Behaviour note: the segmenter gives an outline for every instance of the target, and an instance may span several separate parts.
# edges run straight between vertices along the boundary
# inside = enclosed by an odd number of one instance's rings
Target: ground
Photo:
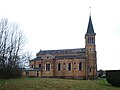
[[[104,79],[92,80],[76,80],[66,79],[62,79],[46,78],[20,78],[16,79],[10,79],[6,80],[0,79],[0,90],[120,90],[120,87],[115,87],[107,83],[108,82]]]

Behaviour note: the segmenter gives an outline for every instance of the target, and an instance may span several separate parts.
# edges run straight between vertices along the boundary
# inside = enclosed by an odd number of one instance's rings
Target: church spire
[[[89,7],[90,9],[90,13],[88,26],[86,34],[95,34],[94,31],[94,30],[91,17],[91,7]]]
[[[86,34],[95,34],[94,31],[93,24],[92,23],[91,14],[89,17],[89,21],[87,30]]]

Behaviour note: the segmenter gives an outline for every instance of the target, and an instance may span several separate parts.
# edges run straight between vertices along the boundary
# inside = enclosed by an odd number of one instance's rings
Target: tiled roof
[[[38,54],[52,54],[50,55],[57,54],[65,54],[78,53],[84,53],[85,52],[85,48],[79,48],[77,49],[68,49],[56,50],[40,50]]]

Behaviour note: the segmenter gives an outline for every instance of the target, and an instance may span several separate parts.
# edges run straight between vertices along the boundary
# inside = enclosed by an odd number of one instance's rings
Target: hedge
[[[108,82],[109,83],[115,86],[120,86],[120,70],[107,70],[106,73],[106,79]]]
[[[21,70],[17,68],[13,67],[15,68],[11,67],[3,67],[5,68],[0,68],[0,77],[1,79],[5,79],[14,78],[21,77]]]

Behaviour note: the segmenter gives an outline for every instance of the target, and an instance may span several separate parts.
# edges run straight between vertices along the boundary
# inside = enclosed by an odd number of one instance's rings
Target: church
[[[85,35],[85,47],[81,48],[70,49],[52,50],[41,50],[36,54],[36,58],[32,60],[28,61],[30,62],[30,68],[26,70],[24,70],[22,74],[23,76],[36,77],[47,78],[45,77],[54,78],[65,78],[82,79],[96,79],[97,77],[97,64],[96,49],[95,38],[96,32],[95,34],[92,22],[91,15],[90,15],[86,34]]]

